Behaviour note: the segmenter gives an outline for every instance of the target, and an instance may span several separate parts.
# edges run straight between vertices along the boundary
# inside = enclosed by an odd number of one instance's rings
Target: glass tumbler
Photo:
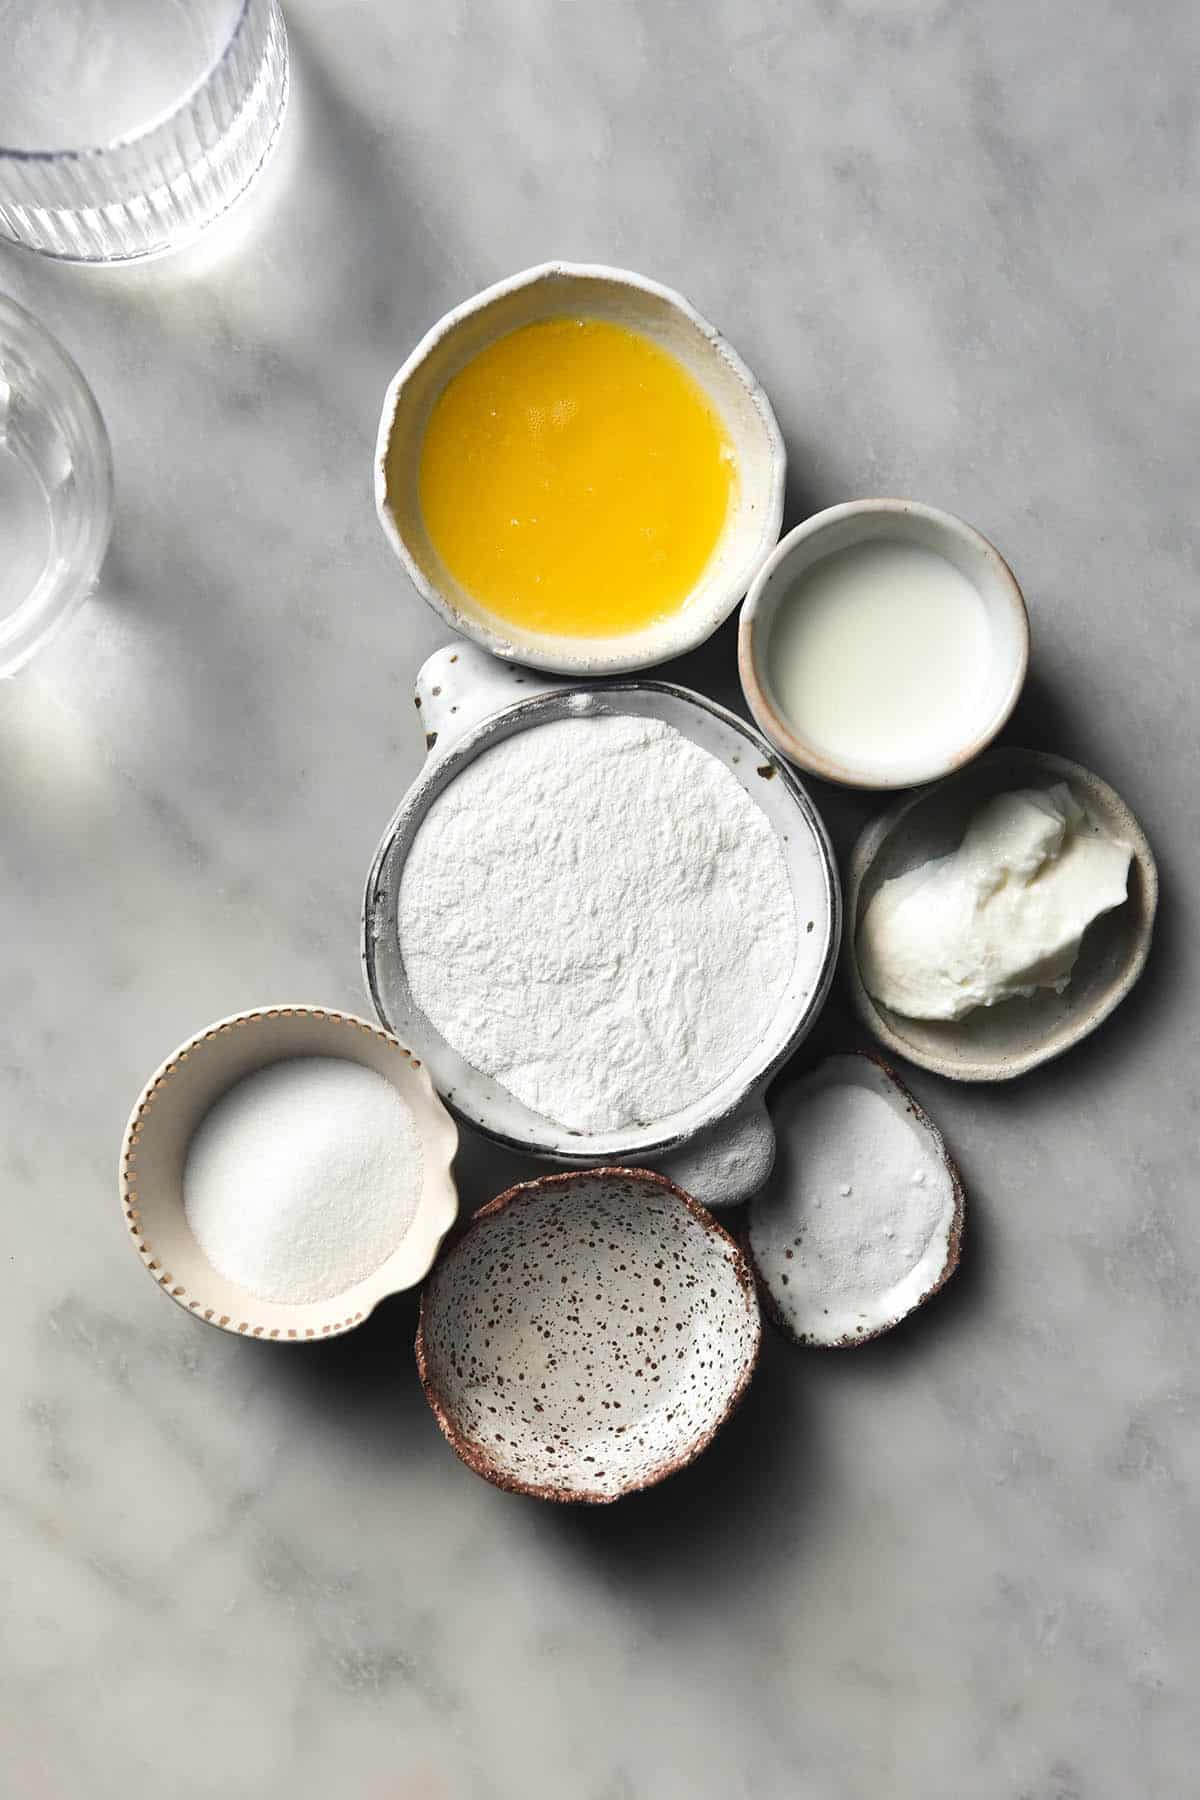
[[[237,198],[255,177],[275,140],[288,95],[287,37],[277,0],[0,0],[0,244],[7,239],[45,254],[74,261],[104,262],[158,255],[191,239]]]
[[[111,535],[112,473],[108,436],[93,395],[78,367],[59,343],[23,308],[0,294],[0,676],[10,675],[26,663],[93,588]]]

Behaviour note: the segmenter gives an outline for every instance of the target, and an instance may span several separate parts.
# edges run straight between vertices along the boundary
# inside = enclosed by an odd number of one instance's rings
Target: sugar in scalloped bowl
[[[552,262],[521,272],[483,291],[451,311],[424,337],[391,381],[383,405],[375,458],[375,491],[378,522],[419,593],[450,625],[498,657],[561,674],[604,675],[648,667],[698,646],[720,626],[743,597],[759,564],[777,540],[782,520],[786,459],[782,437],[767,395],[736,351],[681,294],[629,271],[604,266]],[[453,574],[434,543],[421,498],[423,452],[430,421],[448,387],[472,362],[524,328],[566,319],[622,327],[682,368],[722,428],[734,475],[724,523],[684,598],[654,617],[608,635],[518,627],[491,610]]]
[[[655,1484],[698,1458],[733,1412],[754,1373],[762,1328],[753,1279],[740,1249],[709,1213],[664,1177],[642,1170],[602,1168],[547,1177],[511,1188],[480,1210],[439,1262],[423,1289],[416,1352],[425,1395],[450,1446],[473,1471],[499,1487],[550,1501],[602,1503]]]
[[[120,1175],[122,1210],[134,1248],[161,1291],[198,1319],[232,1333],[287,1343],[308,1342],[342,1333],[361,1323],[381,1300],[422,1281],[457,1215],[458,1199],[451,1169],[458,1133],[421,1063],[391,1035],[353,1015],[307,1006],[279,1006],[248,1011],[217,1022],[181,1045],[150,1079],[133,1108],[122,1145]],[[395,1244],[378,1266],[337,1293],[299,1302],[265,1299],[218,1271],[200,1247],[185,1210],[185,1169],[192,1140],[220,1101],[244,1082],[274,1066],[299,1058],[335,1059],[375,1072],[389,1083],[404,1102],[421,1147],[420,1183],[411,1214],[405,1216]]]

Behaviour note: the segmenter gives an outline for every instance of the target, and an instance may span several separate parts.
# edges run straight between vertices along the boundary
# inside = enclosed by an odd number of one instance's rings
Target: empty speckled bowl
[[[122,1147],[120,1173],[122,1209],[133,1246],[160,1289],[191,1315],[232,1333],[284,1342],[311,1341],[345,1332],[365,1319],[380,1300],[422,1281],[457,1214],[458,1203],[452,1170],[458,1135],[422,1064],[390,1034],[355,1016],[304,1005],[255,1009],[218,1022],[180,1046],[150,1079],[131,1112]],[[313,1302],[287,1303],[265,1300],[221,1275],[207,1259],[193,1235],[184,1208],[184,1171],[190,1138],[213,1104],[239,1081],[280,1060],[310,1056],[343,1058],[374,1070],[392,1084],[409,1107],[423,1150],[422,1185],[414,1213],[400,1241],[379,1267],[345,1291]]]
[[[663,1177],[642,1170],[598,1169],[551,1176],[514,1187],[481,1209],[432,1273],[423,1290],[416,1354],[425,1394],[447,1440],[469,1468],[501,1488],[559,1502],[608,1502],[656,1483],[698,1458],[739,1403],[755,1367],[762,1330],[750,1269],[732,1239],[703,1207]]]

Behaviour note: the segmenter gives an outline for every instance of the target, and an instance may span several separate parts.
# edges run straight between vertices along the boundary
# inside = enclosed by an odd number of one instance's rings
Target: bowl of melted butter
[[[780,533],[786,465],[784,445],[767,396],[737,353],[682,296],[640,276],[607,267],[551,263],[513,276],[451,311],[418,345],[388,387],[380,424],[374,472],[380,526],[419,592],[451,625],[496,655],[557,673],[609,674],[652,666],[700,644],[729,616]]]

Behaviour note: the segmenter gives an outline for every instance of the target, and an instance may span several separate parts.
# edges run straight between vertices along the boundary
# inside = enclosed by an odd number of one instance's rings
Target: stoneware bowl
[[[578,1168],[622,1162],[659,1167],[710,1208],[737,1204],[757,1188],[770,1172],[775,1143],[764,1099],[765,1087],[812,1027],[824,1003],[834,973],[841,928],[841,899],[836,869],[823,825],[804,788],[764,741],[740,720],[696,693],[660,682],[614,683],[597,689],[556,681],[501,664],[463,644],[434,653],[419,673],[416,696],[429,750],[426,765],[384,832],[366,883],[363,925],[363,972],[377,1015],[421,1057],[442,1097],[457,1114],[510,1149]],[[661,719],[724,763],[778,831],[795,903],[802,949],[772,1025],[758,1048],[711,1093],[682,1111],[638,1129],[589,1135],[569,1131],[532,1111],[500,1084],[469,1065],[418,1007],[410,989],[397,927],[399,891],[408,852],[430,807],[460,771],[492,746],[518,732],[592,710]]]
[[[1111,787],[1080,765],[1047,753],[1001,747],[945,781],[897,804],[863,832],[852,855],[848,875],[845,959],[854,1005],[875,1038],[912,1062],[950,1078],[965,1081],[997,1081],[1015,1077],[1062,1054],[1097,1028],[1132,988],[1146,965],[1158,897],[1158,876],[1152,852],[1137,819]],[[953,1022],[910,1019],[886,1009],[867,993],[858,970],[856,943],[859,921],[881,884],[956,848],[972,815],[991,795],[1023,787],[1048,787],[1065,780],[1096,822],[1132,850],[1127,902],[1093,922],[1085,934],[1070,982],[1061,995],[1045,989],[1030,999],[1013,999]]]
[[[756,1365],[761,1333],[758,1303],[748,1266],[731,1238],[699,1204],[663,1177],[640,1170],[600,1169],[546,1177],[511,1189],[481,1209],[439,1263],[423,1290],[416,1349],[419,1371],[430,1406],[453,1449],[479,1475],[505,1489],[560,1502],[609,1502],[665,1479],[698,1457],[739,1403]]]
[[[774,1096],[773,1110],[780,1151],[771,1179],[747,1208],[745,1244],[766,1315],[796,1344],[828,1348],[855,1348],[888,1332],[939,1293],[959,1265],[965,1204],[963,1181],[937,1126],[887,1064],[870,1053],[851,1051],[834,1054]]]
[[[769,400],[747,366],[720,334],[680,294],[631,272],[602,266],[555,262],[532,268],[494,285],[448,313],[421,341],[389,385],[382,410],[375,461],[376,506],[381,527],[419,593],[448,623],[495,655],[559,673],[605,674],[647,667],[691,649],[709,637],[733,610],[780,531],[786,470],[786,452]],[[491,342],[532,322],[566,314],[610,320],[639,331],[673,354],[701,385],[724,424],[736,456],[737,488],[725,529],[700,582],[682,608],[667,619],[620,637],[588,638],[511,633],[511,627],[486,612],[455,580],[434,550],[422,518],[418,490],[419,461],[426,424],[436,400],[452,377]]]
[[[303,1006],[285,1006],[249,1011],[216,1023],[181,1046],[147,1083],[132,1112],[121,1149],[120,1184],[123,1213],[135,1249],[159,1288],[195,1317],[232,1333],[284,1342],[306,1342],[348,1331],[365,1319],[381,1299],[422,1281],[457,1214],[457,1195],[451,1171],[458,1132],[419,1062],[393,1037],[355,1016]],[[412,1110],[424,1152],[423,1191],[404,1240],[374,1273],[339,1295],[316,1303],[284,1304],[262,1300],[221,1276],[203,1256],[186,1220],[183,1195],[184,1164],[192,1134],[216,1100],[239,1080],[278,1060],[305,1056],[340,1057],[371,1068],[391,1082]]]
[[[994,739],[1011,714],[1026,678],[1030,644],[1029,622],[1021,590],[1001,554],[973,528],[957,517],[911,500],[879,499],[848,502],[815,514],[784,537],[760,569],[751,586],[740,619],[738,657],[742,690],[756,722],[773,745],[798,766],[824,779],[845,786],[889,790],[939,779],[970,761]],[[897,756],[885,769],[865,762],[859,767],[835,761],[804,737],[798,724],[786,715],[771,684],[769,646],[780,603],[799,578],[816,562],[832,553],[878,539],[900,539],[936,553],[960,569],[982,597],[991,629],[992,663],[970,736],[936,759]]]

